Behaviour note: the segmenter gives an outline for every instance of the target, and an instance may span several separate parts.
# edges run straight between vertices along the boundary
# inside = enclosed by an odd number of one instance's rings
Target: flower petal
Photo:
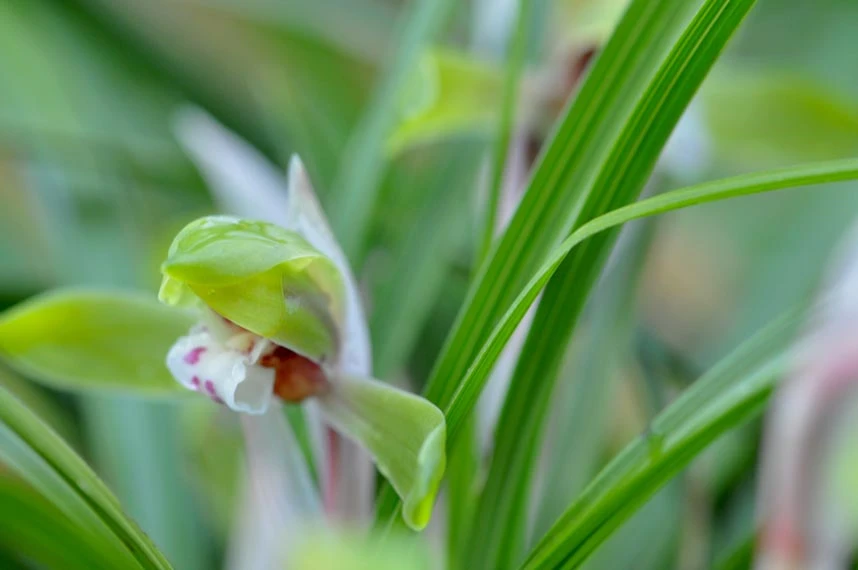
[[[267,410],[273,397],[274,375],[273,370],[252,364],[249,354],[225,348],[207,332],[199,331],[180,338],[173,346],[167,355],[167,365],[174,377],[186,387],[206,394],[216,402],[225,404],[233,410],[250,414],[262,414]]]
[[[380,472],[388,479],[403,501],[403,517],[409,526],[417,530],[424,528],[429,521],[434,501],[445,467],[446,424],[443,413],[427,400],[374,380],[349,376],[337,378],[330,392],[319,399],[320,405],[330,422],[343,434],[358,441],[371,452]]]
[[[290,161],[289,174],[289,196],[290,204],[287,227],[297,232],[321,252],[329,257],[339,269],[345,284],[345,313],[342,328],[340,352],[340,369],[346,373],[367,376],[371,374],[371,352],[369,332],[357,283],[346,258],[335,237],[323,212],[303,164],[297,155],[293,155]]]
[[[342,319],[344,291],[339,270],[331,261],[295,233],[265,222],[241,220],[222,216],[210,216],[191,222],[175,238],[162,268],[165,277],[159,296],[167,304],[182,304],[188,299],[187,290],[220,315],[255,334],[271,340],[316,361],[335,356],[339,345],[339,329],[336,323]]]

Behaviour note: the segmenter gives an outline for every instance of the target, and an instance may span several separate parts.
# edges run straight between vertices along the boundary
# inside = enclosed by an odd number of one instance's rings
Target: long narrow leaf
[[[550,139],[533,172],[524,196],[509,226],[482,266],[471,288],[467,299],[436,363],[425,391],[426,396],[443,408],[448,407],[456,391],[460,389],[465,375],[494,326],[548,254],[573,228],[587,196],[582,194],[584,187],[598,175],[596,168],[609,154],[623,125],[653,77],[681,27],[683,20],[695,3],[684,0],[637,0],[631,5]],[[391,489],[384,489],[378,502],[377,517],[381,520],[389,518],[396,508],[396,499]]]
[[[503,347],[542,289],[566,257],[578,245],[594,235],[632,220],[643,218],[696,205],[740,196],[824,183],[858,179],[858,160],[850,159],[793,167],[723,179],[669,192],[617,209],[588,222],[563,241],[531,279],[500,320],[474,360],[461,384],[444,408],[448,423],[448,441],[454,439],[464,417],[473,407],[489,373]],[[388,500],[384,507],[390,510],[379,510],[379,514],[387,519],[397,508],[396,500]]]
[[[646,433],[628,446],[601,472],[553,526],[529,556],[523,568],[577,568],[601,542],[666,482],[685,467],[698,453],[724,433],[761,413],[787,362],[786,348],[800,320],[799,313],[794,311],[780,318],[713,368],[656,418]]]
[[[146,535],[123,512],[116,498],[91,470],[54,432],[4,389],[0,390],[0,457],[45,496],[74,522],[97,533],[112,556],[121,556],[129,568],[168,569],[172,567]]]
[[[499,424],[498,447],[495,454],[481,514],[487,523],[479,527],[476,548],[497,567],[504,561],[512,565],[517,559],[527,524],[529,489],[549,402],[559,375],[560,366],[581,311],[617,234],[616,230],[594,237],[565,259],[548,283],[517,366]],[[621,132],[611,152],[600,167],[599,176],[584,190],[587,198],[576,225],[630,202],[641,192],[676,122],[731,36],[756,0],[707,0],[685,30],[667,57]]]
[[[35,562],[46,568],[61,568],[65,570],[107,570],[120,567],[128,561],[122,557],[116,557],[86,528],[77,525],[22,481],[4,472],[0,477],[0,550],[5,550],[27,560]]]
[[[573,233],[555,250],[546,262],[536,273],[497,325],[474,361],[460,387],[454,394],[446,410],[448,421],[448,438],[452,437],[466,414],[473,407],[482,384],[504,344],[554,272],[576,246],[594,235],[632,220],[647,217],[696,205],[740,196],[822,183],[858,179],[858,160],[850,159],[782,169],[719,180],[669,192],[617,209],[588,222]],[[476,384],[475,379],[482,379]]]

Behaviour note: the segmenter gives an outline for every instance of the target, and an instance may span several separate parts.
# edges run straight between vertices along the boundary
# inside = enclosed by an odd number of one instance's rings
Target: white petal
[[[224,212],[237,216],[271,222],[285,227],[287,223],[287,186],[283,175],[271,166],[269,162],[254,148],[222,126],[202,109],[188,106],[180,110],[176,117],[175,127],[177,138],[200,169],[216,201]]]
[[[200,392],[236,411],[252,414],[263,414],[272,401],[275,375],[274,370],[255,365],[251,359],[251,351],[254,346],[253,338],[247,339],[247,333],[236,335],[222,345],[207,331],[196,330],[193,334],[179,338],[168,353],[167,366],[176,379],[186,387]]]
[[[343,323],[340,370],[348,374],[369,375],[371,370],[371,352],[368,328],[357,283],[346,258],[331,229],[313,189],[305,168],[297,155],[293,155],[290,161],[289,172],[289,207],[287,228],[298,232],[316,248],[334,261],[344,278],[346,286],[346,307],[345,322]]]

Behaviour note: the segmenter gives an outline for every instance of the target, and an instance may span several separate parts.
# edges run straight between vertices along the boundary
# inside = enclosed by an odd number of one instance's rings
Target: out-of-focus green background
[[[312,2],[265,0],[0,0],[0,307],[7,307],[43,290],[72,283],[156,290],[158,265],[174,232],[193,217],[214,211],[205,184],[174,138],[175,113],[187,103],[203,107],[281,166],[298,151],[334,221],[340,219],[335,192],[346,146],[376,85],[377,73],[399,47],[393,41],[405,4],[380,0],[316,0]],[[633,342],[618,344],[601,372],[615,379],[607,394],[592,394],[579,379],[589,339],[612,340],[599,335],[599,311],[591,311],[579,344],[570,349],[570,381],[561,386],[545,451],[546,470],[536,528],[544,530],[596,468],[643,426],[647,418],[699,371],[774,316],[811,296],[833,247],[856,215],[858,186],[849,184],[733,200],[661,218],[642,230],[648,241],[631,321]],[[428,83],[416,67],[408,89],[397,95],[400,119],[391,135],[380,194],[366,241],[346,245],[367,295],[377,375],[421,385],[463,298],[472,269],[479,173],[491,139],[492,113],[500,98],[503,51],[478,36],[496,11],[457,2],[431,53],[478,59]],[[682,121],[687,135],[662,162],[652,192],[727,174],[805,161],[853,156],[858,148],[858,76],[855,57],[858,4],[850,0],[761,0]],[[181,570],[220,565],[239,495],[240,435],[233,419],[206,402],[169,404],[102,395],[75,397],[36,386],[7,368],[0,368],[0,381],[28,402],[88,459],[117,492],[127,508]],[[758,425],[720,441],[677,482],[665,489],[588,563],[595,568],[685,568],[729,554],[749,531]],[[556,57],[598,48],[599,35],[584,34],[593,17],[584,0],[543,1],[545,18],[535,24],[527,78],[561,76]],[[529,135],[536,145],[556,109],[536,109],[542,120]],[[3,475],[3,497],[25,492],[11,476]],[[666,369],[673,382],[652,384],[644,377]],[[414,123],[413,107],[433,108],[423,124]],[[14,552],[11,535],[0,532],[0,548]],[[610,273],[596,295],[610,295]],[[609,406],[580,405],[602,396]],[[525,88],[524,107],[539,99]]]

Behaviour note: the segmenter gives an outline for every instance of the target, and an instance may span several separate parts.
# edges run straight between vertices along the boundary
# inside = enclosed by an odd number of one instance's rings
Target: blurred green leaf
[[[176,338],[186,333],[193,320],[189,314],[159,304],[155,298],[142,293],[102,290],[68,289],[40,295],[0,314],[0,354],[12,366],[25,374],[54,387],[69,390],[102,390],[129,391],[139,395],[162,396],[185,391],[168,372],[165,363],[166,354]]]
[[[108,570],[117,568],[128,561],[112,555],[88,529],[75,524],[61,512],[23,482],[6,473],[0,473],[0,549],[14,554],[17,558],[37,563],[40,567],[70,570]]]
[[[421,56],[424,48],[441,26],[454,3],[450,0],[417,0],[410,5],[404,18],[403,27],[395,42],[397,49],[366,111],[348,142],[332,191],[333,207],[331,214],[332,222],[349,258],[354,261],[363,248],[378,193],[385,164],[384,147],[386,139],[395,122],[397,109],[397,98],[412,69]]]
[[[551,434],[541,448],[546,458],[545,479],[532,534],[539,537],[596,473],[607,445],[609,422],[613,415],[610,404],[618,389],[616,377],[631,358],[632,330],[637,321],[636,298],[638,287],[652,240],[655,219],[625,226],[611,267],[607,268],[598,288],[589,301],[585,310],[588,316],[586,330],[576,336],[566,355],[566,362],[559,374],[567,380],[558,385],[548,412],[554,425],[550,428]],[[501,455],[500,450],[509,444],[500,438],[495,453]],[[489,481],[496,480],[501,472],[492,470]],[[488,502],[490,494],[487,485],[483,500]],[[500,424],[498,431],[508,429],[505,424]],[[508,445],[520,445],[519,441]]]
[[[429,521],[436,494],[446,466],[446,430],[444,416],[438,408],[422,398],[374,380],[346,377],[336,379],[335,388],[319,398],[320,405],[332,423],[344,434],[358,441],[371,452],[379,470],[388,480],[402,499],[404,505],[403,514],[406,523],[415,530],[422,530]]]
[[[592,220],[579,228],[569,236],[536,273],[498,323],[469,368],[459,388],[452,396],[446,409],[449,433],[454,434],[462,420],[476,403],[480,390],[503,347],[550,277],[576,245],[596,233],[632,220],[701,203],[743,195],[798,186],[858,178],[858,160],[844,160],[779,170],[721,180],[670,192],[617,209]],[[396,502],[385,498],[383,516],[389,516],[396,510]]]
[[[497,219],[507,162],[507,158],[511,151],[510,143],[512,139],[520,98],[519,93],[526,60],[528,45],[528,35],[531,25],[532,13],[535,9],[529,0],[519,0],[515,26],[508,50],[508,59],[504,78],[500,111],[496,120],[497,131],[492,152],[488,191],[477,249],[477,268],[484,261],[494,241],[497,230]],[[480,98],[480,104],[486,106],[485,98]]]
[[[172,567],[149,539],[123,512],[116,498],[84,462],[49,428],[5,389],[0,389],[0,458],[38,490],[76,525],[93,533],[104,553],[111,558],[123,561],[119,567],[166,570]]]
[[[630,0],[560,0],[555,3],[552,23],[558,36],[557,41],[561,49],[588,49],[599,45],[607,39],[615,28],[629,4]]]
[[[0,385],[12,394],[47,423],[75,449],[80,449],[80,434],[73,415],[68,409],[50,395],[44,388],[29,381],[5,366],[0,366]]]
[[[420,158],[423,165],[402,171],[390,182],[392,190],[400,195],[389,198],[388,207],[394,207],[397,200],[403,205],[402,211],[385,211],[398,225],[390,229],[390,261],[385,267],[374,269],[379,283],[372,291],[372,298],[383,300],[372,308],[370,324],[373,340],[375,374],[383,379],[399,373],[417,344],[420,332],[439,298],[449,294],[449,273],[469,238],[466,230],[473,211],[463,202],[475,182],[482,145],[456,143],[437,148],[435,153],[424,153]],[[401,197],[400,187],[408,187],[415,194]]]
[[[516,368],[499,425],[501,443],[492,463],[497,477],[504,481],[505,492],[498,495],[496,482],[487,500],[484,515],[490,523],[481,527],[476,547],[492,560],[518,560],[530,508],[530,486],[547,416],[546,411],[559,376],[562,362],[579,317],[617,235],[615,229],[590,239],[563,261],[546,286]],[[642,191],[671,132],[693,96],[732,35],[756,0],[708,0],[699,9],[664,59],[616,138],[615,145],[596,167],[595,180],[584,181],[584,201],[575,224],[577,228],[606,212],[629,203]],[[451,419],[451,440],[455,431],[455,422]],[[632,17],[634,4],[625,17]]]
[[[657,417],[644,435],[624,449],[589,485],[553,526],[529,555],[522,568],[578,567],[612,532],[665,483],[685,467],[699,452],[725,432],[762,413],[774,387],[784,372],[786,363],[785,350],[799,321],[797,314],[793,313],[780,319],[743,345],[708,372]]]
[[[434,567],[425,544],[418,543],[413,537],[401,536],[386,539],[382,542],[371,536],[370,537],[327,532],[315,532],[301,542],[296,554],[290,561],[290,567],[299,570],[427,570]]]
[[[410,148],[422,145],[455,135],[488,135],[496,124],[501,105],[504,86],[504,73],[496,64],[478,59],[463,53],[441,48],[436,48],[423,54],[419,65],[415,66],[403,88],[399,103],[399,116],[394,128],[387,139],[387,153],[396,155]]]
[[[712,76],[701,91],[701,98],[706,124],[720,158],[741,167],[769,164],[779,166],[801,161],[852,157],[858,150],[858,101],[852,101],[820,83],[793,73],[727,67]]]

